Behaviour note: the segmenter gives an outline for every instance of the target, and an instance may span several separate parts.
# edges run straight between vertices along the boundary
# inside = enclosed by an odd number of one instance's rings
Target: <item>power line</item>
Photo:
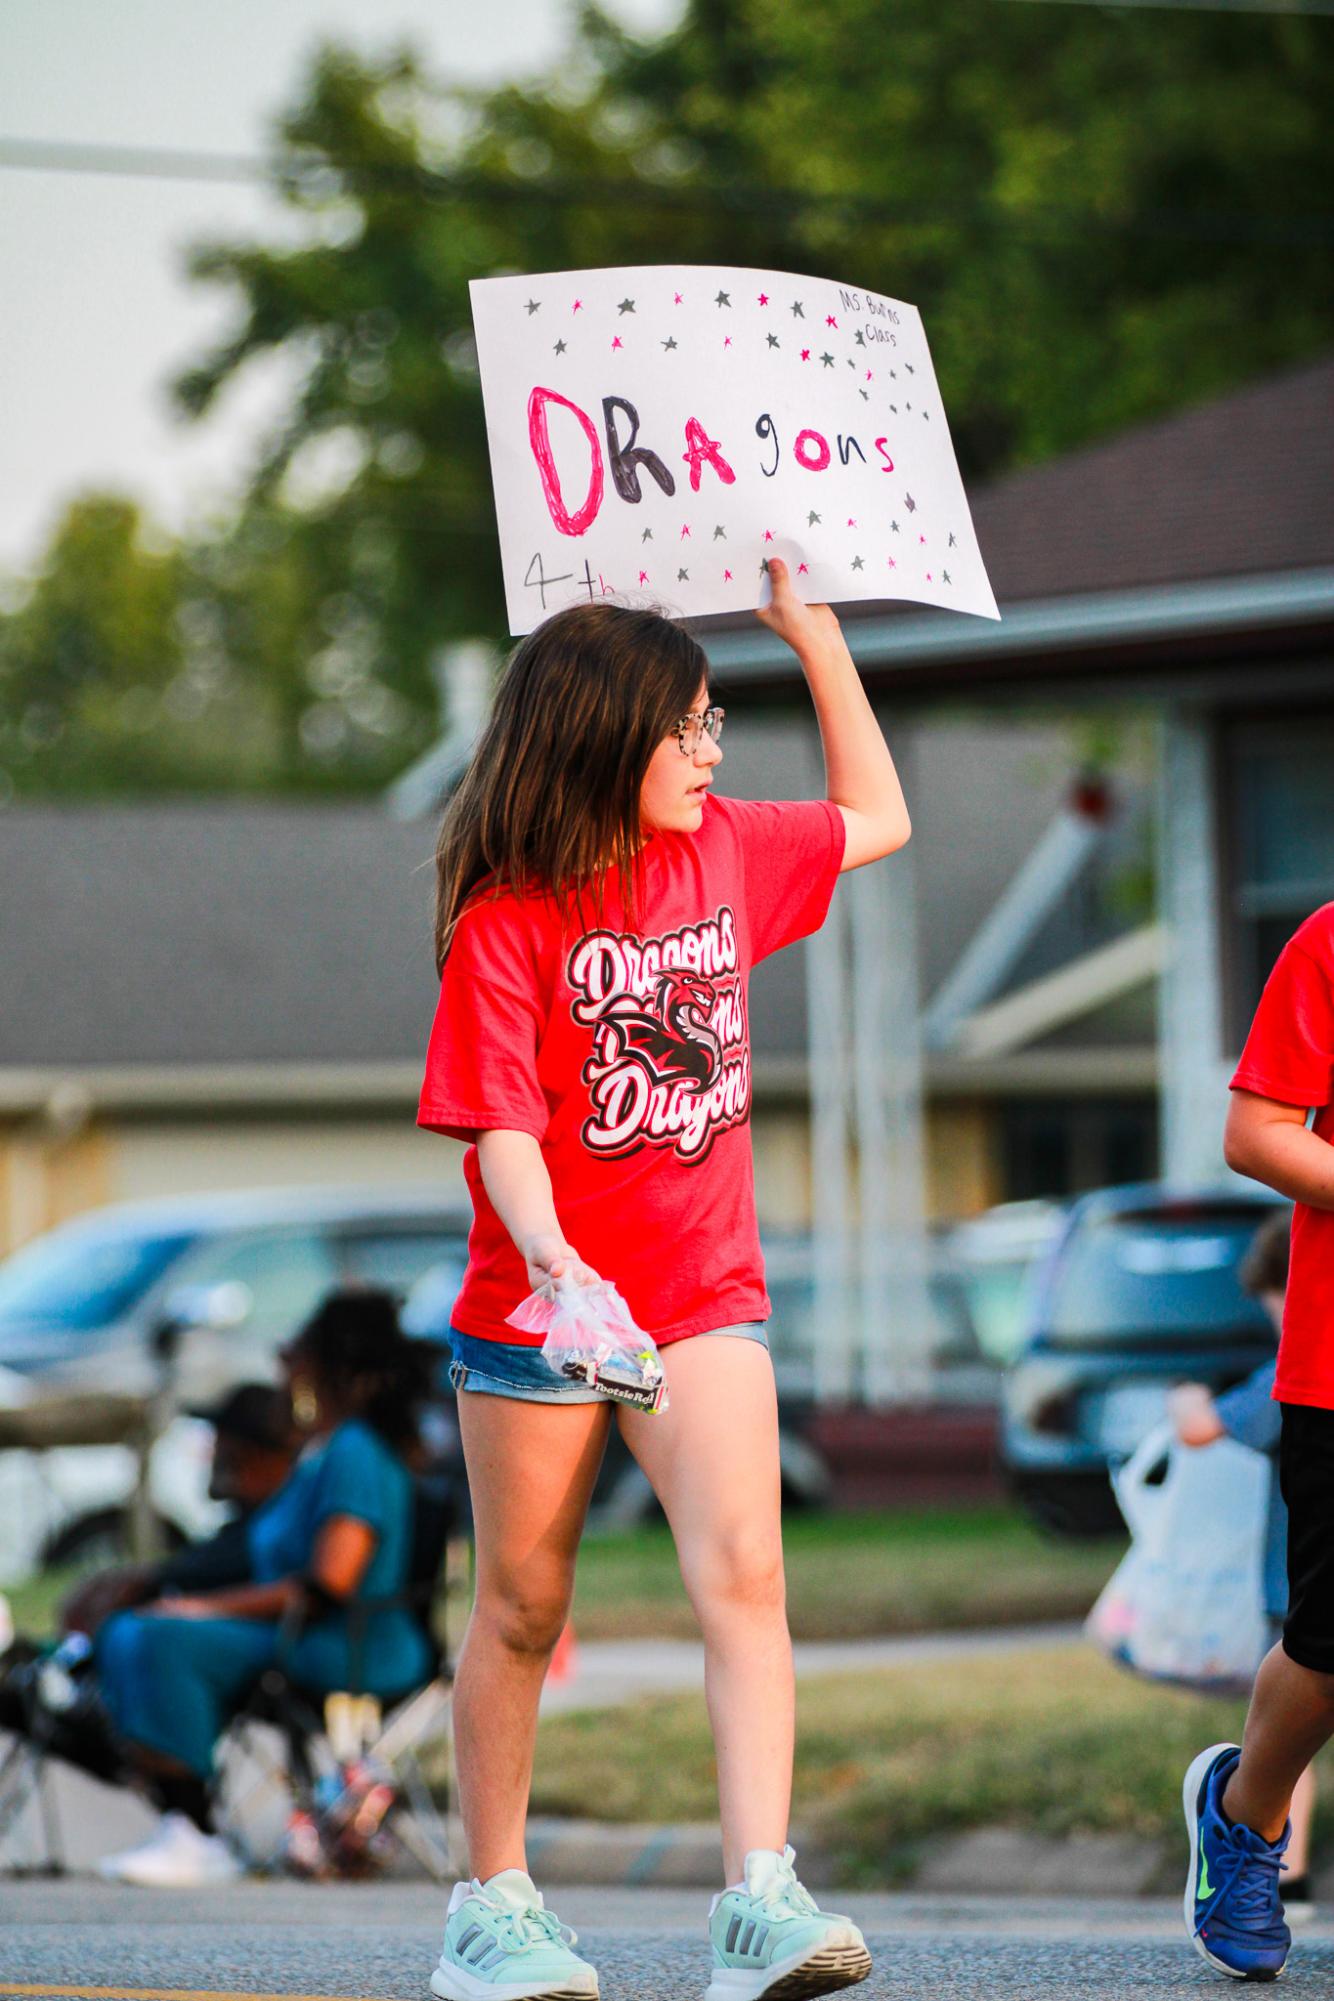
[[[720,211],[771,217],[777,208],[843,216],[856,223],[910,226],[953,218],[1022,239],[1080,238],[1092,233],[1115,237],[1312,248],[1334,243],[1334,217],[1328,214],[1284,215],[1154,208],[1126,221],[1050,205],[1032,207],[1019,216],[1003,213],[980,202],[894,203],[877,196],[821,193],[736,182],[712,183],[708,188],[674,187],[628,175],[616,181],[548,177],[513,181],[467,168],[447,173],[418,164],[341,159],[319,152],[263,156],[0,136],[0,169],[169,181],[303,188],[312,196],[355,196],[369,192],[411,195],[433,204],[473,203],[554,208],[652,209],[692,216],[714,216]],[[1071,0],[1071,4],[1104,4],[1104,0]]]
[[[1153,9],[1199,13],[1230,12],[1281,18],[1295,16],[1334,16],[1334,0],[1019,0],[1019,4],[1065,4],[1127,9]]]

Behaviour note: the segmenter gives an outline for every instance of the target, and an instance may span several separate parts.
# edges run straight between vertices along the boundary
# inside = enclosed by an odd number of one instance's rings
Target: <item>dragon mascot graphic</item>
[[[722,1066],[722,1051],[719,1038],[708,1022],[717,995],[714,983],[690,972],[670,971],[658,975],[651,994],[643,1001],[632,995],[615,995],[600,1019],[597,1040],[597,1061],[600,1065],[626,1058],[642,1064],[652,1084],[691,1083],[702,1089],[712,1085]]]
[[[581,1074],[589,1089],[591,1113],[581,1128],[585,1146],[602,1157],[622,1157],[644,1146],[671,1147],[684,1161],[704,1158],[718,1133],[745,1120],[750,1105],[750,1060],[742,970],[732,909],[722,905],[713,917],[655,939],[604,931],[584,935],[567,960],[573,1020],[592,1031],[592,1045]]]

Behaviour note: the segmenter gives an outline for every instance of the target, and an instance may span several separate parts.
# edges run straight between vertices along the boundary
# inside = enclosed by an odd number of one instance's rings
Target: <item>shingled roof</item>
[[[436,998],[431,929],[433,826],[392,821],[375,803],[300,804],[241,800],[12,807],[0,817],[0,928],[10,945],[0,976],[0,1066],[294,1062],[356,1063],[416,1059],[424,1049]]]
[[[1000,605],[1063,595],[1334,566],[1334,355],[1042,464],[1004,476],[972,495],[973,521]]]

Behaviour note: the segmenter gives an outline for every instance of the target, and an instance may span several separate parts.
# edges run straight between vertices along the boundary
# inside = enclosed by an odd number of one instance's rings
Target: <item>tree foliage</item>
[[[167,751],[91,718],[119,689],[175,686],[184,653],[213,661],[209,709],[248,690],[245,722],[216,783],[374,787],[431,737],[439,719],[434,657],[453,638],[503,635],[502,591],[466,285],[474,275],[639,262],[751,262],[825,275],[911,299],[922,308],[964,472],[972,479],[1056,452],[1310,354],[1330,340],[1331,24],[1295,15],[923,0],[691,0],[675,31],[639,42],[592,5],[577,14],[568,62],[538,86],[482,91],[438,87],[410,49],[369,60],[332,44],[318,54],[276,132],[274,181],[298,226],[279,242],[207,242],[191,254],[194,279],[229,290],[237,310],[228,336],[173,385],[182,415],[203,421],[226,385],[256,356],[287,354],[298,379],[282,422],[258,449],[240,518],[209,544],[162,559],[134,553],[126,517],[105,501],[72,511],[29,607],[0,636],[0,671],[24,701],[69,706],[66,778],[76,742],[100,747],[108,782],[153,785],[172,768]],[[200,770],[185,729],[177,777]]]

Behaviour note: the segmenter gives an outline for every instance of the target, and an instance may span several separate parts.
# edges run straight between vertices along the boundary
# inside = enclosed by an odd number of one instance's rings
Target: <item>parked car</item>
[[[233,1383],[274,1377],[276,1350],[334,1284],[357,1278],[406,1294],[425,1269],[463,1274],[469,1216],[442,1203],[438,1187],[430,1184],[386,1189],[308,1188],[193,1195],[107,1206],[47,1232],[0,1264],[0,1437],[37,1428],[55,1405],[77,1413],[76,1435],[129,1439],[161,1395],[168,1411],[211,1401]],[[13,1581],[45,1563],[99,1560],[123,1549],[127,1509],[139,1464],[130,1442],[0,1450],[0,1581]],[[150,1457],[150,1497],[167,1539],[207,1533],[220,1517],[207,1495],[208,1427],[175,1415],[162,1432]]]
[[[1286,1206],[1276,1197],[1236,1185],[1182,1191],[1147,1182],[1107,1189],[1074,1200],[1055,1239],[1034,1270],[1020,1352],[1004,1383],[1000,1452],[1011,1485],[1034,1519],[1066,1534],[1106,1534],[1121,1526],[1108,1478],[1108,1466],[1124,1458],[1166,1414],[1169,1389],[1183,1380],[1201,1381],[1217,1392],[1241,1380],[1274,1351],[1275,1333],[1263,1309],[1242,1290],[1237,1270],[1256,1230],[1268,1215]]]

